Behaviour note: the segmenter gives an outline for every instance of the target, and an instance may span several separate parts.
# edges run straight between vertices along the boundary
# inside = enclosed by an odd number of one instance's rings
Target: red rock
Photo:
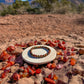
[[[37,69],[36,72],[36,74],[40,74],[41,73],[41,69]]]
[[[54,62],[51,66],[51,70],[52,69],[56,68],[56,64]]]
[[[82,49],[80,49],[79,52],[80,55],[83,55],[84,54],[84,50]]]
[[[28,66],[28,68],[27,69],[30,74],[33,75],[35,74],[35,71]]]
[[[66,47],[64,46],[61,48],[64,50],[66,50]]]
[[[61,41],[57,40],[58,43]]]
[[[54,80],[58,80],[58,77],[54,74],[53,78]]]
[[[48,75],[48,78],[53,79],[54,75],[55,74],[51,73]]]
[[[28,44],[29,48],[31,46],[33,46],[33,42],[29,42]]]
[[[51,84],[55,84],[55,81],[49,78],[45,78],[45,80],[46,82]]]
[[[62,44],[65,44],[65,41],[62,41]]]
[[[66,55],[64,58],[63,56],[63,61],[66,62],[68,61],[68,57]]]
[[[6,50],[10,52],[15,50],[15,46],[9,46]]]
[[[12,77],[14,81],[16,81],[20,79],[20,75],[18,73],[14,73]]]
[[[74,51],[76,49],[73,47],[72,46],[71,51]]]
[[[34,45],[37,45],[37,40],[35,40],[34,43]]]
[[[0,78],[2,78],[2,79],[6,77],[7,75],[8,74],[4,72],[2,73]]]
[[[45,39],[43,39],[40,41],[47,42],[47,40]]]
[[[50,69],[52,64],[50,63],[48,63],[47,65],[47,69],[48,67]]]
[[[7,60],[10,56],[7,52],[8,51],[3,51],[0,56],[0,60],[4,60],[3,61]]]
[[[13,55],[9,57],[8,60],[9,61],[15,61],[16,56],[14,55]]]
[[[76,63],[76,60],[73,58],[71,58],[70,63],[73,67]]]

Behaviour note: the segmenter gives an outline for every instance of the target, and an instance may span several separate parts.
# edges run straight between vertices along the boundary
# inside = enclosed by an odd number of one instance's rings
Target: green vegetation
[[[19,14],[23,14],[28,11],[26,10],[29,8],[30,8],[29,2],[27,1],[24,2],[20,0],[16,0],[16,2],[11,5],[10,5],[6,7],[2,6],[4,7],[0,14],[3,16],[7,15],[8,14],[13,14],[11,15]]]
[[[30,5],[28,1],[29,0],[25,1],[17,0],[11,5],[6,6],[2,4],[0,4],[0,5],[2,8],[2,10],[0,10],[0,15],[4,16],[8,14],[16,15],[17,14],[23,14],[27,13],[32,14],[39,14],[46,13],[61,14],[72,13],[76,13],[80,14],[80,13],[84,12],[84,4],[83,3],[78,5],[75,4],[70,2],[71,1],[65,0],[60,0],[62,1],[56,0],[35,0],[31,3],[31,7]]]

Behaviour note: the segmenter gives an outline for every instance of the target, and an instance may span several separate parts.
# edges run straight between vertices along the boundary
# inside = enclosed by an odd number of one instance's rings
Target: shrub
[[[29,14],[41,14],[42,12],[41,13],[40,8],[30,8],[27,10]]]

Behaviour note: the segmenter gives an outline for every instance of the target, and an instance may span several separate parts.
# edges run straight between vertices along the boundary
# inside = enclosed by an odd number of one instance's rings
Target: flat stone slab
[[[48,63],[52,61],[56,58],[56,50],[53,48],[49,46],[45,45],[34,45],[36,46],[32,46],[27,48],[23,51],[22,56],[23,60],[27,62],[28,63],[35,65],[39,65]],[[49,48],[50,50],[50,54],[47,55],[47,56],[40,58],[33,57],[30,53],[31,48],[35,47],[39,47],[37,46],[41,46],[44,47],[42,46]],[[33,52],[34,53],[37,55],[41,55],[42,53],[42,55],[48,52],[47,51],[47,50],[43,48],[41,49],[42,48],[38,49],[34,49]]]

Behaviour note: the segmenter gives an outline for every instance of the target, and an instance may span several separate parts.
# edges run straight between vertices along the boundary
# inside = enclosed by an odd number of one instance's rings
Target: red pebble
[[[73,67],[76,63],[76,60],[73,58],[71,58],[70,63]]]
[[[65,50],[66,50],[66,47],[63,46],[62,49]]]
[[[32,75],[36,74],[35,73],[35,71],[28,66],[27,70],[29,74],[30,73]]]
[[[41,69],[37,69],[36,72],[36,74],[40,74],[41,73]]]
[[[47,42],[47,40],[45,39],[43,39],[40,41]]]
[[[9,61],[15,61],[16,56],[14,55],[13,55],[9,57],[8,60]]]
[[[10,56],[7,52],[8,51],[3,51],[0,56],[0,60],[4,60],[3,61],[7,60]]]
[[[71,49],[71,51],[74,51],[75,50],[73,46]]]
[[[62,41],[62,44],[65,44],[65,41]]]
[[[37,40],[35,40],[34,43],[34,45],[37,45]]]
[[[47,65],[47,69],[48,67],[50,69],[52,64],[50,63],[48,63]]]
[[[56,68],[56,64],[54,62],[51,66],[51,70],[52,69]]]
[[[57,40],[58,43],[61,41]]]
[[[7,76],[7,73],[3,72],[0,77],[1,78],[3,79],[4,78]]]
[[[48,75],[48,78],[53,79],[54,75],[55,74],[51,73]]]
[[[6,50],[10,52],[15,50],[15,46],[9,46]]]
[[[64,58],[63,56],[63,61],[66,62],[68,61],[68,57],[66,55]]]
[[[4,71],[4,72],[9,73],[11,70],[10,66],[9,68],[8,66]]]
[[[13,76],[13,80],[16,81],[20,79],[20,75],[18,73],[14,73]]]
[[[55,81],[49,78],[45,78],[45,81],[51,84],[55,84]]]
[[[57,40],[55,40],[54,43],[57,43]]]

